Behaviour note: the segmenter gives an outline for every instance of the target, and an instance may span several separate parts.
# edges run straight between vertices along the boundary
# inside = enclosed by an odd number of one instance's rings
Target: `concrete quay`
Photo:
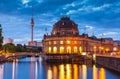
[[[120,72],[120,57],[110,56],[97,56],[96,59],[96,63],[103,66],[107,68],[115,71]]]

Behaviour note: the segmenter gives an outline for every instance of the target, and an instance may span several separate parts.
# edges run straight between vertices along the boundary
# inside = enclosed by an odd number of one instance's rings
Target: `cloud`
[[[30,0],[22,0],[23,5],[24,4],[27,4]]]
[[[106,8],[108,8],[112,5],[108,4],[104,4],[104,5],[97,7],[93,7],[92,10],[94,11],[98,11],[102,10]]]
[[[116,32],[118,32],[119,34],[120,26],[120,4],[119,0],[11,0],[13,1],[5,0],[0,0],[0,23],[1,25],[2,23],[4,39],[5,38],[11,38],[15,39],[15,43],[26,43],[30,40],[31,36],[31,30],[30,23],[32,10],[32,6],[33,6],[34,12],[35,28],[34,26],[34,39],[38,40],[43,38],[44,33],[45,33],[44,29],[47,28],[48,30],[46,31],[50,34],[52,30],[53,26],[53,24],[59,20],[61,16],[70,16],[71,20],[75,21],[75,23],[77,23],[81,34],[82,32],[83,34],[85,26],[88,30],[87,31],[88,34],[92,34],[92,32],[95,32],[96,36],[100,37],[99,33],[100,34],[105,33],[106,35],[104,36],[109,36],[114,38],[115,39],[120,39],[116,36],[118,35],[113,33]],[[112,34],[111,32],[112,29]]]

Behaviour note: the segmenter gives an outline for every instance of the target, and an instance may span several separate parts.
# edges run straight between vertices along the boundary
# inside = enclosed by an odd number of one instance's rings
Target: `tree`
[[[16,48],[16,52],[25,52],[26,50],[25,44],[23,47],[21,44],[17,44]]]
[[[2,31],[2,27],[0,23],[0,50],[2,47],[3,40]]]
[[[2,49],[3,49],[5,53],[15,53],[16,52],[15,47],[15,45],[11,43],[10,43],[3,45]]]

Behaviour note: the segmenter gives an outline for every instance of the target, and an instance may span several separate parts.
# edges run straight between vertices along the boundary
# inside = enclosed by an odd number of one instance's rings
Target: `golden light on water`
[[[74,79],[78,79],[78,68],[76,64],[74,64],[73,66],[74,72],[73,70],[74,74],[73,72],[74,76]]]
[[[104,68],[101,68],[99,72],[99,79],[106,79],[106,76]]]
[[[95,65],[93,65],[93,79],[98,79],[98,71]]]
[[[66,64],[66,79],[72,79],[71,70],[71,65],[70,64]]]
[[[54,79],[57,79],[58,72],[57,68],[58,67],[54,65],[53,68],[53,75]]]
[[[87,79],[87,69],[86,65],[82,65],[82,79]]]
[[[59,66],[59,79],[65,79],[64,72],[65,74],[64,65],[63,64]]]
[[[47,73],[47,79],[52,79],[52,72],[51,67],[49,67]]]

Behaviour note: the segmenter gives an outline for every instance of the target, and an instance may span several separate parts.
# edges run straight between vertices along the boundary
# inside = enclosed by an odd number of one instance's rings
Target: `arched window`
[[[61,54],[64,53],[64,47],[60,47],[60,52]]]
[[[51,47],[48,48],[48,53],[51,53]]]
[[[57,47],[53,47],[53,53],[57,53]]]
[[[67,53],[71,53],[71,47],[69,45],[67,48]]]
[[[82,47],[80,45],[79,50],[79,52],[82,53]]]
[[[74,53],[75,53],[79,52],[77,51],[77,47],[75,45],[74,49]]]

